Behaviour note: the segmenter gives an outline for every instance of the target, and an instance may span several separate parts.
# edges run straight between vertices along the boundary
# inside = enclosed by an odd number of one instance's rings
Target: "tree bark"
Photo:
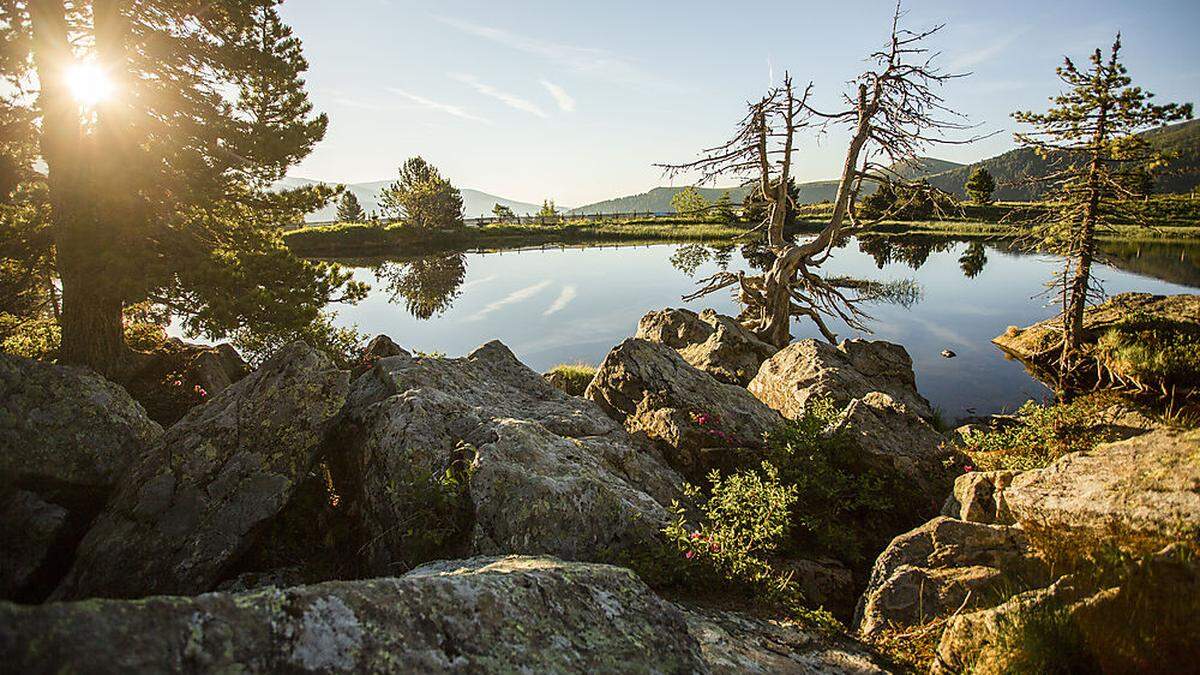
[[[110,224],[98,216],[105,197],[99,187],[96,157],[103,154],[96,147],[96,136],[87,132],[78,107],[66,87],[64,72],[74,61],[68,37],[68,28],[64,0],[37,0],[29,4],[33,34],[33,56],[40,86],[39,103],[42,111],[41,150],[46,165],[58,270],[62,281],[62,301],[60,362],[88,366],[107,376],[121,371],[129,354],[123,335],[121,294],[105,268],[104,257],[115,254]]]

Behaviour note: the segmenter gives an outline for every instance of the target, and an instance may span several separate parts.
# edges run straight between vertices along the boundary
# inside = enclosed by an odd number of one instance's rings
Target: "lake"
[[[693,290],[696,280],[725,267],[752,272],[756,251],[674,244],[445,254],[409,261],[358,261],[354,276],[372,286],[371,296],[357,306],[339,308],[338,324],[354,324],[370,335],[386,333],[407,349],[461,356],[490,339],[500,339],[525,363],[540,372],[562,362],[599,363],[611,348],[634,333],[639,318],[648,311],[676,305],[736,315],[740,309],[725,290],[688,304],[680,296]],[[841,338],[864,337],[903,344],[913,357],[919,389],[948,420],[1011,410],[1029,398],[1042,399],[1050,392],[989,342],[1011,325],[1026,325],[1056,313],[1042,292],[1057,263],[1053,257],[1016,252],[1004,243],[922,237],[852,241],[835,252],[822,270],[828,275],[844,275],[880,281],[914,280],[921,292],[904,305],[883,303],[869,305],[871,335],[853,331],[837,321],[829,325]],[[1105,245],[1106,264],[1095,270],[1109,294],[1137,291],[1165,294],[1188,293],[1200,286],[1200,245],[1148,243]],[[798,338],[818,336],[812,324],[795,321],[792,333]],[[945,348],[958,354],[954,359],[939,355]]]

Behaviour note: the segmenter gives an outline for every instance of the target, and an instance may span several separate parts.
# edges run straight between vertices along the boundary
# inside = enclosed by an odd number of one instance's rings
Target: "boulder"
[[[703,319],[696,312],[681,308],[668,308],[663,310],[649,312],[640,319],[635,336],[640,339],[658,343],[677,350],[696,344],[702,343],[710,337],[714,331],[714,327]]]
[[[655,595],[631,571],[604,565],[568,563],[542,558],[485,558],[438,564],[413,571],[403,577],[327,583],[283,589],[271,587],[239,594],[211,593],[194,597],[156,597],[138,601],[105,600],[26,607],[0,603],[0,656],[8,667],[21,672],[67,672],[114,673],[179,671],[265,673],[288,672],[612,672],[636,664],[647,672],[691,673],[707,670],[681,611]]]
[[[13,486],[29,490],[50,501],[94,514],[105,502],[117,482],[163,430],[123,388],[86,369],[46,364],[0,353],[0,487]]]
[[[356,379],[369,370],[381,359],[409,353],[387,336],[382,334],[370,340],[352,369],[352,377]]]
[[[740,448],[762,448],[764,434],[778,427],[784,420],[743,388],[718,381],[688,363],[674,350],[664,345],[631,337],[612,350],[603,361],[585,395],[615,419],[621,420],[630,433],[649,438],[663,448],[671,465],[692,477],[704,476],[711,468],[729,466]]]
[[[836,346],[812,338],[795,342],[781,350],[765,362],[748,386],[749,390],[764,403],[792,420],[801,417],[809,400],[827,398],[842,406],[871,392],[883,392],[902,404],[912,413],[925,419],[933,418],[933,410],[929,402],[917,392],[911,358],[902,346],[882,341],[847,340]]]
[[[1003,503],[1010,514],[1009,519],[1026,528],[1053,532],[1057,538],[1075,537],[1087,540],[1116,537],[1140,542],[1139,547],[1158,547],[1179,539],[1182,533],[1200,531],[1200,432],[1165,428],[1126,440],[1098,446],[1091,451],[1068,454],[1044,469],[1025,472],[1015,477],[1003,493]]]
[[[691,633],[699,643],[700,652],[708,672],[733,674],[750,673],[790,673],[803,674],[854,673],[860,675],[880,674],[888,672],[877,665],[863,648],[847,639],[837,639],[818,635],[793,623],[771,621],[735,613],[696,608],[681,608]]]
[[[970,522],[989,524],[1011,522],[1011,515],[1001,507],[1004,503],[1002,493],[1010,485],[1017,472],[1013,471],[992,471],[990,472],[969,472],[958,477],[955,482],[952,493],[943,506],[942,515]]]
[[[682,479],[650,449],[641,447],[594,403],[559,391],[523,364],[501,343],[492,341],[463,358],[415,357],[405,354],[382,359],[353,385],[332,457],[336,481],[362,530],[365,572],[375,574],[394,572],[442,555],[521,553],[549,554],[569,559],[623,561],[647,552],[662,542],[661,528],[671,519],[670,503],[679,498]],[[432,522],[438,530],[429,537]]]
[[[936,500],[933,509],[950,488],[951,478],[945,462],[953,453],[946,438],[921,417],[913,413],[904,405],[889,395],[878,392],[872,392],[850,402],[834,429],[844,433],[856,442],[869,462],[885,472],[900,474],[911,479]]]
[[[919,625],[934,619],[947,617],[960,609],[989,605],[1000,589],[1045,578],[1047,574],[1043,564],[1034,556],[1022,532],[1014,527],[966,522],[944,517],[938,517],[894,539],[876,561],[866,590],[859,602],[854,622],[857,633],[870,636],[890,627],[905,627]]]
[[[725,383],[746,386],[758,371],[762,363],[779,350],[763,341],[742,326],[736,319],[718,314],[709,308],[698,314],[685,309],[666,309],[646,314],[640,321],[635,337],[662,344],[677,350],[685,361]]]
[[[51,590],[44,588],[47,579],[56,580],[64,570],[46,570],[69,555],[69,545],[77,540],[70,536],[73,529],[68,509],[42,500],[37,494],[22,490],[15,490],[0,501],[0,540],[5,544],[0,549],[0,599],[23,601],[39,601]]]
[[[300,480],[311,470],[327,424],[344,403],[349,375],[332,367],[329,359],[299,341],[282,349],[255,372],[194,409],[162,435],[121,481],[119,488],[80,545],[74,565],[52,597],[59,600],[89,597],[135,597],[163,593],[193,594],[213,589],[229,566],[254,543],[255,534],[286,505]]]
[[[211,398],[250,373],[252,369],[242,358],[235,348],[228,344],[206,345],[188,343],[176,338],[169,338],[149,354],[140,355],[139,364],[134,372],[122,380],[122,384],[146,409],[149,416],[156,421],[167,426],[179,420],[193,407]]]

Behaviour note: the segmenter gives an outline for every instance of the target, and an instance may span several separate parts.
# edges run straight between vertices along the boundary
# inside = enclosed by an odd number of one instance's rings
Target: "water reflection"
[[[680,297],[695,290],[696,279],[724,269],[754,275],[770,264],[771,254],[763,246],[750,242],[733,246],[660,245],[453,253],[408,260],[352,260],[356,278],[373,286],[373,293],[360,305],[339,308],[338,324],[355,324],[369,334],[387,333],[407,348],[460,355],[492,339],[501,339],[529,366],[540,371],[562,362],[599,362],[612,347],[635,332],[638,319],[648,311],[669,306],[714,310],[736,316],[741,310],[730,294],[715,294],[695,303],[684,303]],[[829,327],[842,338],[865,337],[902,343],[912,355],[921,391],[946,413],[947,419],[1014,408],[1029,397],[1038,398],[1047,393],[1017,362],[1009,362],[989,341],[1011,325],[1027,325],[1054,312],[1039,295],[1059,263],[1051,256],[1029,254],[1001,241],[891,237],[850,242],[823,265],[823,274],[855,284],[874,284],[869,335],[833,321]],[[1152,244],[1102,245],[1106,265],[1095,270],[1109,292],[1184,293],[1200,286],[1199,246]],[[814,327],[797,321],[792,329],[797,338],[817,337]],[[955,351],[957,359],[941,358],[943,348]]]
[[[403,262],[383,262],[373,270],[376,278],[384,283],[393,303],[402,303],[412,315],[423,320],[442,314],[449,309],[461,293],[461,287],[466,277],[467,267],[466,255],[462,252],[434,255]]]

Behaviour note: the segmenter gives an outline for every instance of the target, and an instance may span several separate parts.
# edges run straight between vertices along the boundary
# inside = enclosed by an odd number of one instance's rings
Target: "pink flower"
[[[712,543],[709,550],[714,553],[718,552],[720,550],[720,546],[716,543]]]
[[[703,413],[696,416],[696,421],[700,426],[706,425],[709,420],[709,416]]]
[[[964,467],[964,471],[967,472],[971,472],[974,470],[972,465],[965,465]]]
[[[179,380],[175,380],[172,385],[178,387],[182,385],[182,382]]]
[[[697,530],[697,532],[693,532],[691,535],[691,539],[694,540],[698,539],[702,536],[701,535]]]
[[[689,559],[693,558],[695,554],[693,550],[688,550],[685,554],[685,558]]]

